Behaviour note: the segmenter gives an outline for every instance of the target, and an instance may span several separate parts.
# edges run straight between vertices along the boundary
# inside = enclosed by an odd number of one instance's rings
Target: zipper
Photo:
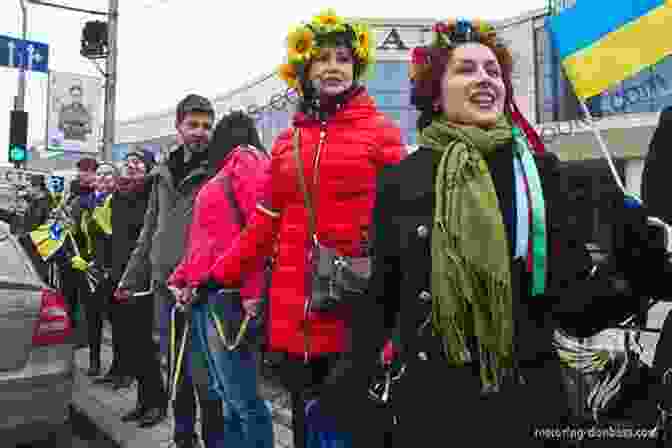
[[[317,230],[317,188],[319,177],[319,167],[323,148],[326,137],[326,121],[322,121],[321,126],[319,140],[314,160],[313,169],[313,183],[310,190],[313,190],[313,208],[315,212],[315,233],[314,237],[316,238]]]
[[[326,129],[327,125],[326,121],[322,121],[320,131],[319,140],[314,159],[313,166],[313,181],[311,189],[313,204],[312,204],[315,216],[315,227],[313,235],[312,235],[314,247],[317,247],[317,193],[316,188],[318,184],[319,176],[319,165],[326,135]],[[310,330],[309,315],[312,302],[312,293],[307,299],[304,305],[304,326],[303,330],[304,336],[304,363],[308,364],[310,349]],[[310,286],[312,289],[312,281]],[[313,261],[311,258],[311,264]]]

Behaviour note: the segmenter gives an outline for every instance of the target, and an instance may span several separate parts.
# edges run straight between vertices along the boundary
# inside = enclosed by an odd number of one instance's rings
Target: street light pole
[[[23,111],[25,106],[26,84],[26,75],[24,65],[26,64],[20,64],[19,74],[18,81],[18,93],[15,99],[15,105],[14,109],[19,111]],[[27,8],[24,0],[20,0],[20,5],[22,13],[22,39],[25,41],[27,38]]]
[[[103,160],[112,160],[112,147],[114,142],[115,136],[116,80],[117,82],[117,41],[119,4],[118,0],[109,0],[108,27],[108,53],[106,67],[105,98],[105,109],[104,120],[102,156]]]
[[[118,30],[119,0],[109,0],[108,12],[104,12],[72,7],[65,5],[52,3],[41,0],[27,0],[29,3],[82,13],[107,16],[108,22],[108,53],[106,57],[105,110],[103,132],[103,146],[101,149],[101,157],[105,160],[112,160],[112,147],[115,136],[114,121],[115,117],[116,95],[117,65],[117,40]],[[25,20],[26,12],[24,6],[24,40],[26,31],[26,24]],[[26,0],[20,0],[23,6]]]

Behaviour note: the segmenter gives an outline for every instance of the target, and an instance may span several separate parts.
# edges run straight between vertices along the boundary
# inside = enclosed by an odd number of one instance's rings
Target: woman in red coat
[[[269,350],[288,354],[287,385],[292,396],[294,447],[304,447],[304,409],[308,390],[315,391],[329,373],[339,355],[348,350],[348,329],[351,318],[347,302],[328,312],[308,311],[311,272],[307,254],[310,244],[309,215],[300,186],[294,150],[294,135],[298,132],[303,175],[314,202],[317,239],[322,245],[334,249],[341,255],[358,257],[367,255],[368,233],[375,194],[376,176],[385,165],[398,163],[405,153],[399,128],[378,111],[374,102],[359,81],[372,63],[372,36],[364,25],[347,23],[328,10],[291,32],[288,41],[289,62],[280,68],[280,75],[300,93],[301,101],[291,127],[279,136],[272,149],[271,185],[267,203],[258,205],[256,214],[238,242],[218,259],[210,273],[215,282],[228,286],[236,285],[258,258],[271,255],[275,246],[274,263],[270,294]],[[362,301],[363,295],[349,298]]]

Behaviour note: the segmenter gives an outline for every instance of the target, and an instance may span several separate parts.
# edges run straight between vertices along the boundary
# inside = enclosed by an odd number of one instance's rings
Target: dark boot
[[[87,376],[92,377],[100,376],[101,374],[101,364],[99,359],[97,360],[94,359],[90,361],[90,366],[87,372]]]
[[[134,379],[133,377],[127,376],[120,376],[116,378],[116,379],[113,383],[113,389],[116,391],[121,389],[125,389],[130,388],[133,383]]]
[[[190,438],[192,439],[188,439],[175,441],[174,446],[176,448],[199,448],[199,443],[197,438]]]
[[[167,416],[167,412],[166,408],[162,407],[160,408],[152,408],[146,411],[144,415],[139,419],[138,426],[141,428],[147,428],[155,426],[165,420]]]
[[[120,378],[120,376],[116,370],[113,366],[104,376],[93,381],[94,384],[114,384],[118,382]]]
[[[126,423],[127,422],[136,421],[140,420],[146,413],[147,411],[148,410],[143,407],[144,406],[138,405],[133,410],[126,414],[121,417],[121,421]]]

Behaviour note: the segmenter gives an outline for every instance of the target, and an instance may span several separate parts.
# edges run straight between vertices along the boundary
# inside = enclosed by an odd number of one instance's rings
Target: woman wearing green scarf
[[[380,176],[374,216],[374,271],[369,300],[358,302],[353,314],[353,352],[324,405],[335,409],[341,402],[343,422],[357,428],[354,446],[383,446],[373,441],[379,429],[365,426],[356,400],[366,396],[367,379],[375,367],[375,362],[398,317],[401,331],[401,355],[406,372],[392,390],[392,403],[398,418],[396,439],[405,447],[420,436],[434,446],[562,446],[563,441],[538,438],[533,430],[562,429],[568,414],[569,397],[563,389],[560,365],[552,344],[553,331],[558,327],[575,336],[587,337],[622,320],[639,307],[636,265],[644,263],[651,277],[663,272],[664,258],[640,236],[647,231],[643,209],[620,206],[614,230],[619,236],[608,266],[591,273],[591,260],[582,241],[577,241],[563,219],[567,216],[556,155],[531,150],[528,143],[534,135],[514,105],[511,86],[512,58],[509,50],[498,40],[493,27],[475,22],[453,21],[436,24],[433,44],[414,50],[410,72],[413,79],[412,101],[419,110],[419,149],[398,165],[389,168]]]

